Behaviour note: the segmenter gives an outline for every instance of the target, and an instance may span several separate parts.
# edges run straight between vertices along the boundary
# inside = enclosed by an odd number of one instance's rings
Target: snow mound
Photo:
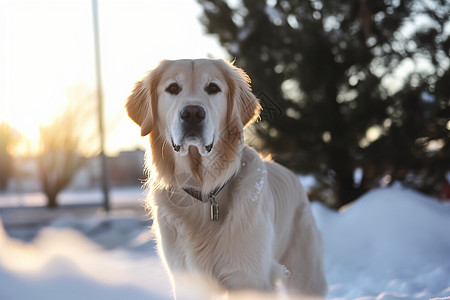
[[[170,299],[170,283],[159,259],[156,255],[152,238],[149,234],[148,224],[142,218],[127,216],[99,216],[95,218],[62,218],[43,229],[30,244],[7,236],[0,222],[0,299],[5,300],[38,299],[145,299]]]
[[[450,296],[450,204],[443,203],[409,190],[390,188],[374,190],[363,196],[352,204],[338,212],[333,211],[318,203],[313,203],[312,207],[318,226],[322,233],[324,244],[326,271],[330,289],[328,297],[352,299],[365,296],[369,299],[426,299]]]

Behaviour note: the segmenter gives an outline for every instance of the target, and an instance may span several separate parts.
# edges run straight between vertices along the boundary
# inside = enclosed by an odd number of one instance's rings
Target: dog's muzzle
[[[171,140],[173,148],[175,152],[185,152],[187,151],[186,147],[188,147],[192,145],[197,147],[202,155],[206,155],[212,150],[214,143],[214,137],[210,144],[206,145],[204,134],[204,129],[205,123],[206,113],[205,109],[201,106],[197,105],[187,105],[181,109],[179,117],[180,117],[181,125],[182,137],[179,144],[175,143],[174,139]]]

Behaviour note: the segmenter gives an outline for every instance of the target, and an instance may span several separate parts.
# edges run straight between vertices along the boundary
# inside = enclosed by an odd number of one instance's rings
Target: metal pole
[[[109,186],[107,170],[106,157],[104,152],[105,144],[105,136],[103,122],[103,99],[101,69],[100,49],[99,34],[98,7],[97,0],[92,0],[93,23],[94,35],[95,60],[96,76],[97,93],[98,107],[98,115],[100,139],[100,145],[101,149],[100,153],[102,174],[102,187],[104,199],[103,200],[103,205],[106,212],[110,211]]]

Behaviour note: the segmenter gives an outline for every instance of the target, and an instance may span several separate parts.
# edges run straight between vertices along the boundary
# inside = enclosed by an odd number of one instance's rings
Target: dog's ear
[[[148,135],[151,131],[153,127],[153,119],[151,103],[150,79],[151,73],[148,77],[143,80],[136,83],[131,95],[128,98],[126,105],[126,109],[129,117],[141,127],[141,135],[144,136]]]
[[[234,89],[235,104],[238,108],[241,120],[244,127],[258,119],[261,108],[260,102],[252,92],[251,90],[250,83],[251,81],[248,75],[241,69],[235,66],[230,63],[232,70],[231,74],[232,80],[230,90],[232,93]]]

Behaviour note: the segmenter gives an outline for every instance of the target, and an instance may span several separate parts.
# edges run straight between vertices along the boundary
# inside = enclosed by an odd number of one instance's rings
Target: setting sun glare
[[[15,148],[15,155],[36,154],[39,150],[39,127],[51,123],[54,118],[61,113],[70,101],[97,101],[95,97],[95,88],[94,49],[91,0],[68,0],[64,1],[44,0],[0,0],[0,81],[0,122],[7,122],[29,141]],[[144,147],[146,139],[139,137],[139,129],[127,116],[124,109],[124,104],[136,81],[140,79],[162,59],[211,57],[220,58],[228,58],[216,40],[205,34],[198,19],[201,12],[200,6],[194,0],[146,1],[142,0],[122,1],[103,1],[99,0],[100,45],[104,100],[104,114],[106,134],[106,154],[113,155],[124,150]],[[86,93],[94,95],[90,98],[85,98]],[[77,89],[81,96],[77,98]]]

